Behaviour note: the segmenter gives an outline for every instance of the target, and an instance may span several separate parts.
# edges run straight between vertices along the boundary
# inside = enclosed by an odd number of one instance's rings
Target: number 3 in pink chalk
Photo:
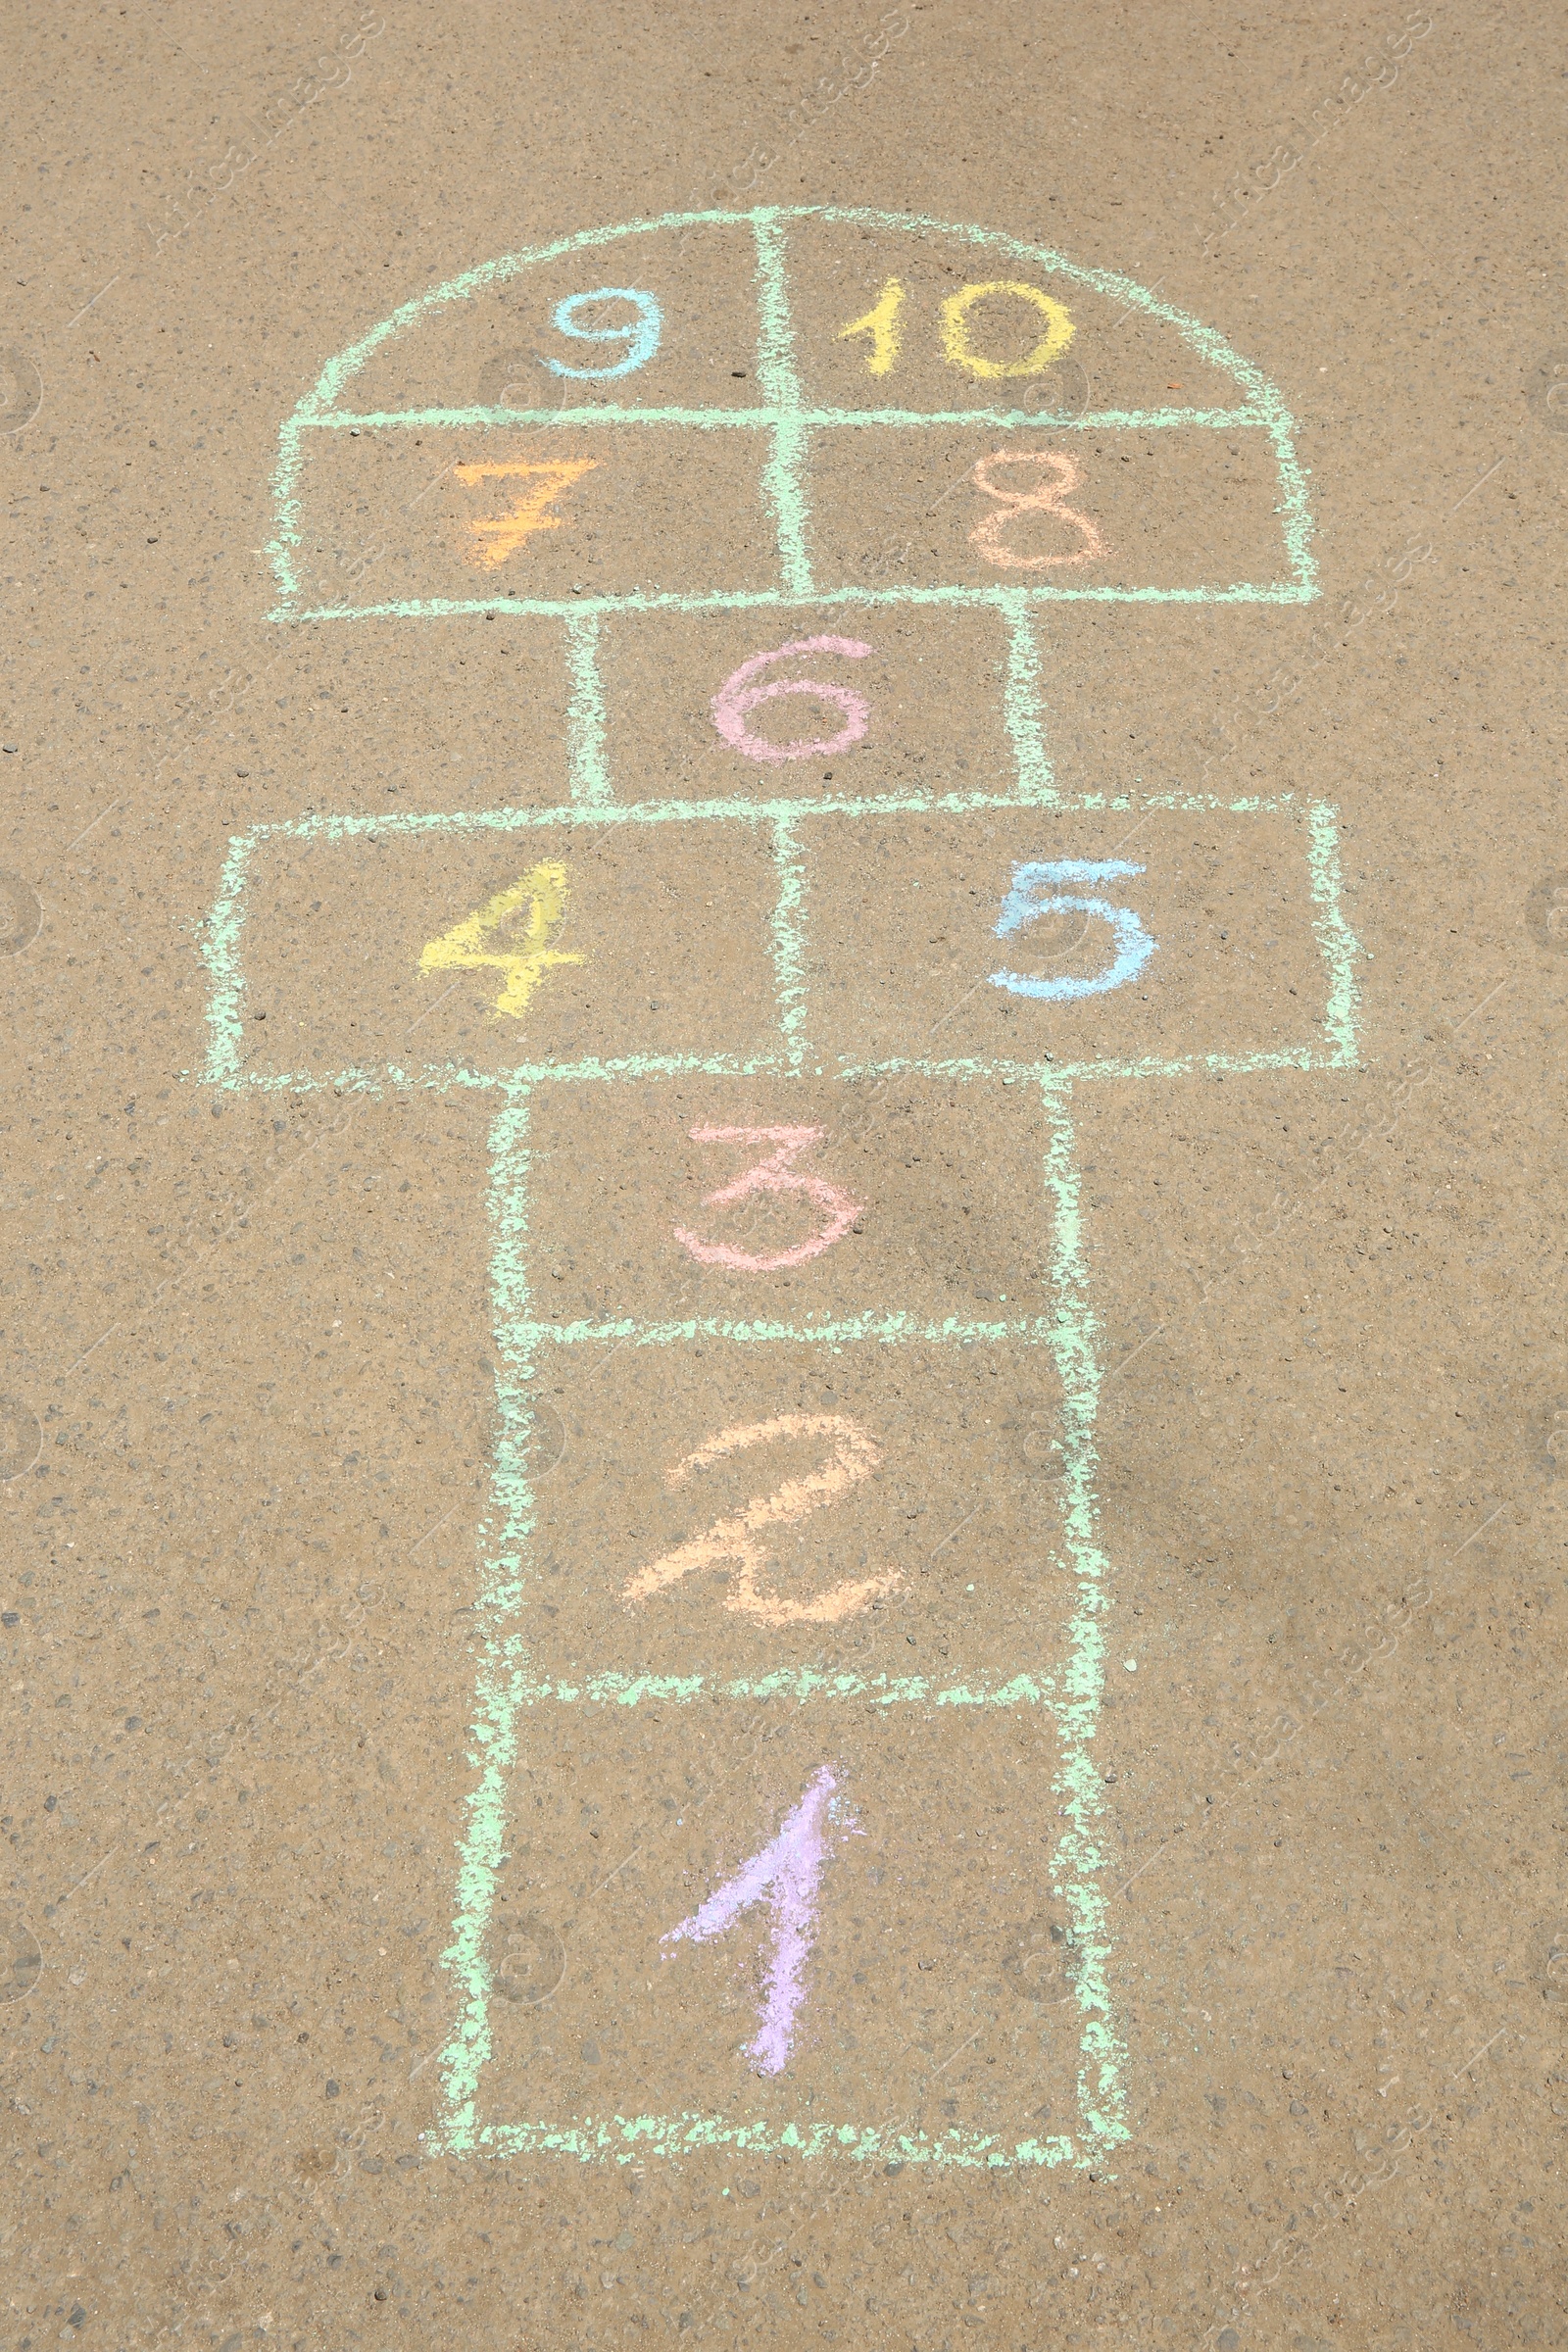
[[[829,1214],[824,1228],[787,1250],[766,1255],[750,1254],[724,1243],[708,1242],[687,1229],[675,1228],[675,1237],[699,1262],[746,1272],[770,1272],[801,1264],[822,1253],[848,1231],[863,1208],[845,1190],[821,1176],[795,1169],[793,1163],[800,1153],[824,1140],[825,1128],[813,1127],[700,1127],[691,1131],[691,1140],[702,1143],[776,1144],[779,1149],[726,1185],[704,1197],[704,1207],[723,1207],[758,1193],[802,1194]]]
[[[771,652],[757,654],[739,666],[712,697],[710,707],[715,726],[725,741],[748,758],[771,763],[836,755],[864,739],[869,727],[869,705],[863,696],[840,685],[808,679],[775,680],[755,686],[747,683],[760,669],[787,658],[822,652],[858,660],[867,657],[873,648],[862,642],[831,634],[792,641]],[[747,714],[764,702],[787,696],[806,696],[836,706],[844,714],[845,723],[839,734],[823,739],[799,739],[780,745],[747,730]]]

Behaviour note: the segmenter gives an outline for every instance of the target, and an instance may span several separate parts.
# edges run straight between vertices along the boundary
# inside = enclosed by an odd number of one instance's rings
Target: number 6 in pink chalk
[[[863,1207],[843,1189],[819,1175],[794,1169],[793,1162],[801,1152],[821,1142],[827,1130],[811,1127],[701,1127],[690,1131],[692,1140],[701,1143],[776,1144],[780,1149],[724,1186],[704,1197],[703,1206],[723,1207],[757,1193],[800,1193],[830,1213],[822,1230],[785,1250],[765,1255],[750,1254],[724,1243],[708,1242],[687,1229],[675,1228],[675,1237],[698,1261],[737,1271],[774,1271],[800,1264],[822,1253],[848,1231]]]
[[[760,2075],[780,2073],[788,2060],[796,2016],[806,1991],[802,1977],[813,1942],[819,1883],[830,1836],[830,1805],[838,1783],[831,1767],[817,1771],[775,1838],[691,1916],[660,1938],[664,1944],[684,1939],[700,1942],[716,1938],[765,1894],[769,1896],[773,1925],[773,1951],[764,1993],[760,2031],[747,2051]]]
[[[710,707],[715,727],[727,743],[750,759],[772,763],[837,754],[864,739],[869,727],[869,706],[864,697],[841,685],[807,679],[777,680],[759,685],[746,684],[760,669],[784,659],[822,651],[854,659],[865,658],[873,651],[867,644],[836,635],[823,635],[793,641],[773,651],[756,655],[740,665],[711,699]],[[746,717],[751,710],[770,699],[799,695],[835,705],[844,713],[845,723],[839,734],[827,739],[796,739],[782,746],[747,730]]]

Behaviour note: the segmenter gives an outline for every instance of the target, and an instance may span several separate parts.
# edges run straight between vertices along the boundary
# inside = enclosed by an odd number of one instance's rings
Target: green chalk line
[[[787,1063],[797,1073],[804,1065],[808,1050],[804,1032],[808,1015],[803,936],[806,885],[805,865],[796,839],[797,819],[793,811],[774,820],[774,858],[778,888],[770,927],[776,1011]]]
[[[787,593],[809,598],[812,588],[804,476],[808,453],[785,274],[783,241],[775,220],[760,213],[755,220],[759,334],[756,365],[758,380],[772,414],[773,449],[763,474],[763,494],[774,515],[780,568]]]
[[[305,1071],[247,1071],[230,1080],[211,1061],[198,1076],[203,1085],[230,1084],[269,1093],[352,1092],[379,1096],[385,1092],[441,1091],[451,1086],[518,1095],[549,1084],[581,1085],[680,1076],[742,1077],[807,1074],[789,1053],[776,1048],[748,1055],[630,1054],[616,1058],[519,1064],[504,1071],[486,1072],[449,1061],[410,1069],[395,1063],[351,1066],[325,1074]],[[835,1083],[901,1075],[1026,1088],[1033,1084],[1102,1082],[1210,1075],[1220,1078],[1279,1071],[1328,1072],[1345,1066],[1339,1053],[1303,1047],[1243,1054],[1199,1054],[1165,1058],[1138,1057],[1054,1064],[1048,1056],[1037,1062],[1002,1062],[976,1057],[891,1057],[873,1062],[812,1067],[810,1074]]]
[[[320,606],[298,611],[279,607],[267,615],[269,621],[292,623],[361,618],[438,618],[486,613],[510,617],[566,618],[582,612],[672,612],[688,614],[748,610],[797,610],[804,607],[1003,606],[1005,598],[1021,597],[1032,604],[1066,603],[1217,606],[1294,605],[1312,601],[1318,590],[1296,582],[1237,583],[1224,587],[1170,588],[1043,584],[1020,588],[949,584],[925,587],[813,589],[806,596],[776,588],[707,592],[642,591],[565,599],[522,598],[498,594],[470,599],[416,598],[360,606]]]
[[[566,617],[566,642],[569,688],[566,736],[568,768],[574,807],[595,811],[612,801],[612,787],[605,760],[606,720],[598,658],[600,622],[598,612],[570,611]]]
[[[597,405],[530,410],[472,407],[357,413],[346,411],[302,417],[302,429],[366,433],[386,430],[464,430],[520,426],[667,426],[683,428],[775,430],[785,422],[813,431],[883,425],[896,429],[979,425],[998,430],[1047,426],[1054,430],[1158,431],[1187,427],[1201,430],[1269,430],[1266,416],[1248,410],[1203,411],[1181,408],[1102,412],[1058,417],[1041,411],[985,409],[943,411],[863,410],[808,406],[786,400],[745,408]]]
[[[489,2022],[490,1971],[484,1945],[505,1845],[508,1781],[517,1761],[516,1726],[521,1699],[524,1650],[514,1624],[520,1602],[523,1552],[535,1516],[526,1464],[532,1423],[526,1373],[503,1363],[496,1376],[498,1430],[492,1457],[489,1506],[480,1531],[479,1639],[469,1764],[480,1776],[466,1802],[466,1828],[461,1844],[452,1940],[442,1958],[461,1989],[461,2013],[441,2060],[445,2106],[442,2142],[454,2154],[473,2148],[477,2085],[492,2049]],[[491,1262],[492,1303],[498,1331],[526,1314],[527,1106],[512,1101],[500,1110],[491,1128],[488,1208],[494,1240]]]
[[[1317,911],[1313,925],[1331,976],[1324,1025],[1333,1046],[1336,1067],[1356,1066],[1359,994],[1354,965],[1362,952],[1344,915],[1336,809],[1325,803],[1313,803],[1308,811],[1309,839],[1307,856],[1311,889]]]
[[[207,1010],[208,1057],[203,1077],[206,1084],[235,1088],[242,1084],[241,1067],[243,1021],[240,1009],[244,988],[240,958],[247,864],[259,836],[255,833],[231,839],[221,872],[219,896],[202,930],[201,951],[213,983]]]
[[[1003,702],[1004,723],[1014,753],[1021,797],[1042,808],[1058,807],[1043,724],[1039,654],[1029,599],[1013,590],[1002,608],[1007,623],[1007,644]]]
[[[684,1705],[704,1696],[754,1701],[867,1698],[876,1706],[917,1703],[948,1707],[1041,1705],[1049,1710],[1055,1678],[1018,1674],[996,1686],[939,1685],[926,1677],[865,1676],[802,1668],[717,1683],[704,1676],[666,1676],[606,1672],[589,1678],[581,1684],[524,1682],[520,1693],[522,1704],[636,1705],[646,1699]]]
[[[1076,1579],[1077,1606],[1068,1629],[1067,1704],[1056,1709],[1064,1746],[1054,1785],[1068,1818],[1050,1865],[1051,1884],[1066,1906],[1079,1954],[1074,1993],[1081,2020],[1078,2101],[1089,2156],[1104,2157],[1129,2137],[1122,2074],[1125,2052],[1113,2023],[1106,1970],[1111,1943],[1102,1882],[1107,1865],[1094,1832],[1105,1804],[1102,1780],[1092,1753],[1103,1692],[1105,1586],[1110,1567],[1098,1542],[1096,1428],[1101,1379],[1095,1346],[1097,1323],[1089,1299],[1069,1087],[1051,1081],[1041,1090],[1053,1133],[1044,1170],[1054,1232],[1052,1275],[1058,1300],[1053,1346],[1062,1396],[1060,1508],[1066,1566]]]
[[[707,1317],[647,1323],[634,1318],[583,1319],[560,1325],[525,1320],[514,1326],[508,1344],[530,1362],[540,1345],[571,1346],[608,1343],[645,1347],[711,1339],[750,1345],[791,1343],[837,1348],[859,1343],[967,1346],[1016,1341],[1030,1345],[1049,1338],[1054,1325],[1041,1317],[978,1321],[950,1317],[938,1322],[906,1312],[867,1311],[861,1314],[804,1325]]]
[[[587,2118],[562,2131],[541,2124],[486,2126],[478,2132],[473,2152],[506,2157],[538,2153],[577,2157],[581,2161],[639,2162],[651,2157],[675,2158],[721,2146],[752,2155],[806,2159],[829,2154],[856,2162],[987,2169],[1048,2167],[1082,2161],[1069,2137],[1021,2140],[1008,2145],[996,2135],[967,2132],[956,2128],[937,2135],[849,2125],[814,2124],[803,2130],[792,2123],[780,2128],[760,2123],[735,2125],[718,2116],[688,2112],[676,2117]]]
[[[956,813],[1036,806],[1027,794],[903,789],[883,794],[776,798],[663,799],[585,810],[575,803],[541,808],[517,808],[369,813],[312,812],[300,817],[263,822],[231,840],[231,847],[250,847],[272,839],[340,841],[361,837],[415,835],[443,831],[504,831],[554,826],[642,824],[709,819],[745,821],[761,826],[796,823],[808,816],[900,814],[938,811]],[[1226,797],[1171,791],[1143,796],[1137,805],[1148,809],[1243,814],[1295,813],[1295,795]],[[1054,812],[1064,816],[1134,805],[1130,798],[1096,793],[1050,804]]]

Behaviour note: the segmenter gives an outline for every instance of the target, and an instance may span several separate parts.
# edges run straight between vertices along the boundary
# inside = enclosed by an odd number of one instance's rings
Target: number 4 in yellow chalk
[[[541,862],[517,881],[423,949],[418,966],[422,973],[467,968],[495,967],[506,974],[505,984],[494,1004],[495,1014],[522,1015],[538,983],[552,967],[585,962],[584,954],[554,950],[547,944],[564,916],[567,891],[566,867],[561,862]],[[518,947],[488,949],[485,943],[526,905],[527,912]]]
[[[558,461],[503,461],[458,465],[454,469],[457,479],[468,485],[492,478],[531,478],[531,483],[508,514],[471,519],[466,528],[480,544],[470,552],[470,561],[482,567],[498,567],[533,533],[563,527],[564,517],[547,512],[555,500],[599,463],[591,460]]]

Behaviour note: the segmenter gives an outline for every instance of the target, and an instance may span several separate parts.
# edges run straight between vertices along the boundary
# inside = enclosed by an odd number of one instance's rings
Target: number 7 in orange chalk
[[[599,462],[580,459],[576,461],[503,461],[458,465],[454,469],[457,479],[468,484],[494,477],[536,477],[535,483],[506,515],[471,519],[466,528],[482,544],[470,553],[469,561],[483,567],[498,567],[534,532],[562,527],[564,518],[546,512],[554,501]]]
[[[494,967],[506,972],[506,983],[494,1005],[495,1013],[520,1016],[548,968],[585,962],[584,954],[552,950],[546,943],[564,915],[567,882],[564,864],[544,861],[422,950],[419,964],[421,973],[466,968]],[[526,902],[528,910],[520,951],[487,951],[483,943]]]

